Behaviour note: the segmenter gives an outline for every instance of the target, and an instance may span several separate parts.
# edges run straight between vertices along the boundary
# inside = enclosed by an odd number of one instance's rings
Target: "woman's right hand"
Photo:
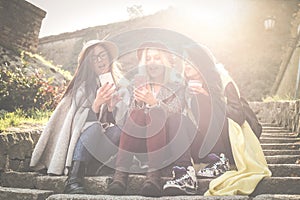
[[[189,87],[189,92],[192,94],[202,94],[206,96],[209,96],[209,94],[202,86],[198,86],[194,85],[195,86],[189,86],[188,89]]]
[[[152,92],[151,91],[150,87],[146,86],[148,87],[142,87],[144,88],[134,90],[134,97],[137,102],[140,103],[144,102],[145,103],[149,105],[152,105],[157,104],[158,101],[157,100],[154,96]]]
[[[140,88],[138,88],[134,89],[133,93],[134,99],[136,103],[138,106],[142,106],[144,102],[140,99],[138,98],[136,94],[143,91],[144,93],[145,91],[146,90],[142,87]]]
[[[116,90],[112,87],[115,85],[107,83],[106,84],[100,87],[97,91],[96,97],[94,101],[92,106],[92,110],[96,113],[100,113],[99,112],[101,105],[105,103],[112,98],[112,96],[115,91]]]
[[[206,96],[208,96],[209,95],[207,91],[203,88],[202,83],[201,81],[197,80],[190,80],[188,83],[188,88],[190,93],[193,94],[202,94]]]

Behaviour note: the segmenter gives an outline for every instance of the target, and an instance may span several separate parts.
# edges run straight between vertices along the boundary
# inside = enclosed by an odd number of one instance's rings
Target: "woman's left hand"
[[[146,103],[147,104],[151,106],[157,104],[158,101],[157,100],[154,96],[152,92],[147,88],[143,87],[142,89],[138,89],[134,90],[134,96],[137,101],[141,101]]]

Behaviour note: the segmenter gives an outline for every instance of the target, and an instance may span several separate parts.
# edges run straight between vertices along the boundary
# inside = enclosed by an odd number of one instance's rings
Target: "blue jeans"
[[[114,156],[115,156],[118,151],[119,141],[121,132],[120,128],[116,126],[108,127],[104,133],[100,124],[96,123],[85,130],[81,135],[76,144],[73,156],[73,160],[79,161],[83,161],[87,163],[95,159],[102,163],[106,162]]]

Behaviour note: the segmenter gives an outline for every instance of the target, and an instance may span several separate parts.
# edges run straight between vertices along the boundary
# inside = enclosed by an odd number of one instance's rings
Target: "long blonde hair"
[[[125,78],[121,69],[122,68],[122,64],[120,62],[116,61],[114,61],[111,66],[111,72],[114,80],[117,87],[126,87],[130,84],[130,80],[129,82],[128,79]]]
[[[147,66],[146,61],[147,53],[149,49],[158,51],[160,54],[160,58],[163,64],[163,67],[165,67],[164,77],[163,84],[167,83],[171,81],[171,75],[172,67],[171,62],[170,62],[167,54],[169,53],[165,50],[159,49],[155,47],[148,47],[144,49],[143,49],[142,53],[141,58],[138,65],[139,66],[138,71],[139,74],[142,74],[147,76],[149,80],[149,74],[147,73],[146,66]]]

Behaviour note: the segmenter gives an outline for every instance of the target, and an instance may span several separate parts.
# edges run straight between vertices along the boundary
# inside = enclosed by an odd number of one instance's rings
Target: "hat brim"
[[[118,48],[116,44],[112,42],[103,40],[91,40],[84,44],[84,45],[79,55],[78,62],[80,63],[85,55],[85,54],[87,51],[87,50],[96,45],[100,45],[104,46],[104,48],[108,51],[110,55],[112,60],[116,60],[118,58],[119,52]]]
[[[118,48],[115,43],[108,41],[101,41],[103,42],[99,43],[100,44],[104,46],[105,46],[105,47],[110,54],[112,59],[112,60],[116,60],[118,58],[119,52]]]

